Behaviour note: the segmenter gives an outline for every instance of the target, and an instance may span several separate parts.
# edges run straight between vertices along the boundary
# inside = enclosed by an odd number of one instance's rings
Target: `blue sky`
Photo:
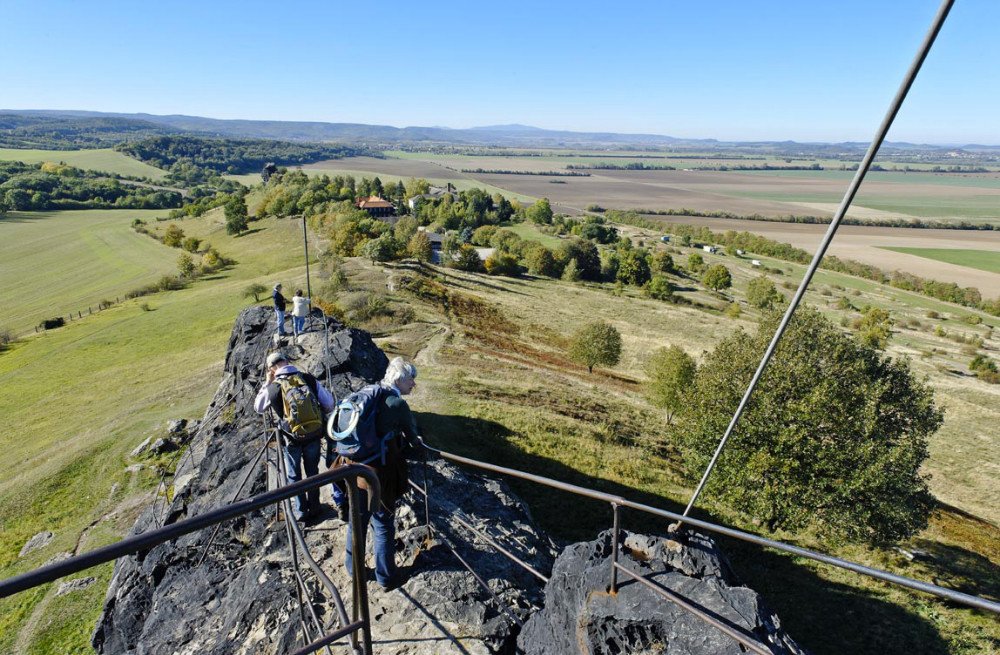
[[[505,2],[381,3],[176,1],[155,3],[3,0],[0,15],[0,108],[44,108],[196,115],[215,117],[460,127],[520,123],[553,129],[653,133],[695,138],[831,141],[869,141],[937,9],[937,0],[624,2]],[[958,0],[889,138],[916,142],[1000,144],[1000,1]]]

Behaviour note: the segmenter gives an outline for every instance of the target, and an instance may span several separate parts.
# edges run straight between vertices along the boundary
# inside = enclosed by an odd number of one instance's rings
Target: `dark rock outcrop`
[[[556,554],[551,542],[535,529],[525,507],[502,484],[464,472],[437,460],[426,465],[434,540],[427,542],[423,497],[411,492],[396,512],[398,561],[407,578],[400,588],[386,593],[373,583],[369,585],[374,638],[380,653],[434,654],[455,653],[480,654],[513,652],[518,624],[541,606],[541,584],[526,572],[516,569],[455,519],[459,517],[546,572]],[[109,655],[181,654],[275,654],[289,652],[300,644],[300,613],[285,530],[271,508],[225,523],[211,544],[209,528],[118,561],[92,641],[98,653]],[[133,530],[138,533],[228,504],[247,474],[250,479],[240,498],[262,493],[266,484],[261,466],[252,464],[264,441],[263,423],[250,407],[263,379],[263,365],[274,330],[273,311],[253,307],[241,313],[230,340],[222,383],[195,431],[173,477],[173,499],[168,507],[154,506],[142,514]],[[314,374],[339,397],[382,376],[388,360],[366,333],[329,321],[328,330],[321,324],[284,349],[301,369]],[[345,526],[331,511],[322,522],[305,530],[310,551],[339,589],[350,612],[350,579],[343,565]],[[324,594],[314,594],[315,608],[327,630],[338,626],[336,613]],[[493,598],[460,563],[452,548],[474,568],[500,602]],[[411,464],[411,479],[422,486],[425,466]],[[303,565],[303,575],[315,591],[315,580]]]
[[[609,594],[612,548],[610,530],[591,542],[577,543],[566,548],[556,560],[549,583],[545,587],[545,608],[531,617],[518,638],[518,647],[527,655],[581,654],[586,655],[638,654],[701,655],[741,654],[745,651],[734,639],[620,572],[618,594]],[[621,532],[619,562],[627,569],[675,593],[778,654],[799,654],[805,652],[782,630],[777,616],[767,610],[758,594],[738,583],[725,558],[710,538],[693,532],[670,539]]]

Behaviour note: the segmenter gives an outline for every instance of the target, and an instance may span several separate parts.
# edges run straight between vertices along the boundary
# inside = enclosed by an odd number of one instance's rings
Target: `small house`
[[[757,259],[752,259],[751,263],[753,267],[761,267],[761,261]]]
[[[393,204],[378,196],[371,196],[357,200],[356,207],[367,212],[374,218],[386,218],[395,216],[396,212]]]
[[[745,251],[741,249],[738,249],[735,251],[737,256],[743,256],[745,255]]]
[[[707,253],[713,254],[716,252],[716,248],[713,246],[707,245],[703,245],[705,246],[702,246],[703,251]]]

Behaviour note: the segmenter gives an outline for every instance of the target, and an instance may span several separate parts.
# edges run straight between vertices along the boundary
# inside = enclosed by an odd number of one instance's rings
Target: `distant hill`
[[[358,144],[370,147],[424,146],[434,144],[509,147],[538,147],[606,149],[659,149],[663,148],[737,152],[756,155],[767,154],[825,156],[859,155],[868,143],[802,143],[791,141],[752,142],[720,141],[713,139],[684,139],[664,135],[552,130],[518,124],[486,126],[463,129],[412,126],[400,128],[384,125],[344,123],[256,120],[227,120],[185,115],[157,115],[141,113],[109,113],[74,110],[0,110],[0,146],[24,148],[57,147],[51,144],[61,143],[64,148],[102,147],[140,138],[172,134]],[[940,156],[953,151],[967,151],[981,156],[1000,157],[1000,145],[947,146],[894,142],[883,145],[882,154],[909,154],[926,151]]]

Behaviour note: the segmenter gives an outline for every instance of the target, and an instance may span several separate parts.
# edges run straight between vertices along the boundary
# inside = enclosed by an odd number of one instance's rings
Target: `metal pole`
[[[836,213],[770,343],[698,485],[682,515],[687,516],[703,489],[714,467],[766,368],[795,310],[798,306],[813,276],[824,256],[845,214],[858,190],[922,65],[955,0],[944,0],[926,36],[871,143]]]
[[[305,261],[307,281],[307,297],[311,299],[312,298],[311,289],[311,282],[309,264],[308,239],[307,233],[306,218],[303,214],[302,220],[303,238]]]
[[[433,539],[433,533],[431,525],[430,514],[428,484],[427,449],[422,449],[423,483],[424,506],[425,512],[425,524],[427,532],[426,540],[429,547]]]
[[[359,620],[363,622],[362,635],[365,655],[373,655],[372,646],[371,627],[368,604],[365,559],[366,546],[362,526],[362,514],[359,505],[359,491],[355,480],[348,480],[348,498],[350,514],[350,527],[352,538],[353,554],[352,558],[354,599],[352,610],[352,623]]]
[[[611,502],[613,513],[612,546],[611,577],[610,592],[613,596],[617,594],[617,572],[618,546],[620,529],[619,506],[617,503]]]

